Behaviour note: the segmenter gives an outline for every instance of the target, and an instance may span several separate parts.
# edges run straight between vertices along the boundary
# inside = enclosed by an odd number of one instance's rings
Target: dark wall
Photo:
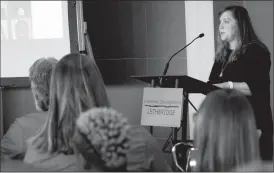
[[[86,1],[84,4],[84,19],[87,23],[89,35],[96,60],[105,80],[106,84],[120,84],[131,83],[130,75],[156,75],[161,74],[168,57],[169,57],[185,44],[185,20],[184,1],[172,2],[164,1],[118,2],[110,2],[106,3],[98,2],[90,2]],[[185,52],[182,52],[171,66],[170,73],[186,73],[186,63]],[[177,63],[181,64],[176,66]]]
[[[95,58],[104,78],[107,88],[108,93],[112,106],[127,116],[131,124],[140,124],[141,120],[141,109],[143,89],[144,85],[137,85],[134,80],[130,80],[130,76],[135,75],[160,75],[164,68],[165,64],[170,56],[186,44],[185,27],[185,13],[183,1],[144,1],[136,2],[118,2],[112,3],[84,2],[84,19],[87,23],[88,30]],[[181,52],[170,64],[170,68],[167,74],[187,74],[187,65],[186,52]],[[154,129],[154,136],[159,139],[164,138],[170,133],[170,129],[158,127]]]

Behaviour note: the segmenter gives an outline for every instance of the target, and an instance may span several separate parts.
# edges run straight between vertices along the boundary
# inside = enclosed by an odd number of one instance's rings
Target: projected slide
[[[1,77],[28,77],[28,69],[33,62],[37,59],[50,56],[59,59],[65,54],[70,53],[70,44],[68,22],[68,6],[67,1],[1,1]]]
[[[4,27],[3,34],[3,38],[1,34],[1,40],[6,40],[13,39],[11,40],[30,39],[42,39],[63,38],[63,30],[62,3],[57,1],[53,2],[48,1],[44,2],[40,1],[1,1],[1,27]]]

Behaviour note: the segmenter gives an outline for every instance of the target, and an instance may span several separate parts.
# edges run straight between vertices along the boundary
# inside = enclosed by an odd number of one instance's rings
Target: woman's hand
[[[234,86],[231,88],[237,90],[241,92],[247,96],[251,96],[252,94],[250,89],[248,85],[246,84],[248,83],[242,82],[233,82],[232,85]],[[224,83],[213,84],[213,85],[222,89],[229,89],[230,87],[229,82],[222,82]]]

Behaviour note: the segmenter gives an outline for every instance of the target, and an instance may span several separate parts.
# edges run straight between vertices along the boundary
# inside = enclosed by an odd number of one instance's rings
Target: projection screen
[[[68,15],[68,1],[1,1],[1,78],[26,77],[28,76],[28,70],[35,60],[44,57],[54,57],[58,59],[70,52],[70,41]]]

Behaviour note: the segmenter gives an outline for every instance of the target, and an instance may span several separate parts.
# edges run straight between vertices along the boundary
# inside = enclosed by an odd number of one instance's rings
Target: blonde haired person
[[[94,60],[86,55],[72,53],[65,56],[57,63],[52,75],[50,89],[49,116],[46,122],[38,134],[28,140],[28,147],[24,161],[24,162],[48,171],[78,171],[74,150],[73,139],[72,139],[75,128],[76,120],[80,114],[80,113],[88,110],[94,107],[108,107],[109,103],[102,78],[99,70]]]
[[[256,129],[256,125],[253,111],[248,99],[240,92],[235,90],[226,89],[215,91],[209,94],[202,103],[195,117],[194,145],[197,150],[195,153],[196,167],[193,169],[198,172],[224,172],[231,171],[235,168],[242,165],[247,164],[260,159],[259,141],[259,137]]]
[[[77,121],[77,130],[74,136],[74,140],[77,148],[81,155],[84,159],[82,163],[85,171],[92,171],[123,172],[128,171],[126,167],[127,163],[126,155],[128,151],[129,147],[129,132],[130,126],[128,123],[126,118],[121,114],[115,110],[111,108],[95,108],[81,114]]]
[[[39,128],[45,123],[48,116],[49,99],[50,81],[53,70],[58,61],[54,58],[40,58],[33,63],[29,70],[29,78],[31,85],[31,89],[35,104],[36,110],[40,112],[36,113],[33,113],[16,119],[1,140],[1,155],[13,159],[23,159],[25,152],[27,148],[26,140],[30,137],[34,135]]]

